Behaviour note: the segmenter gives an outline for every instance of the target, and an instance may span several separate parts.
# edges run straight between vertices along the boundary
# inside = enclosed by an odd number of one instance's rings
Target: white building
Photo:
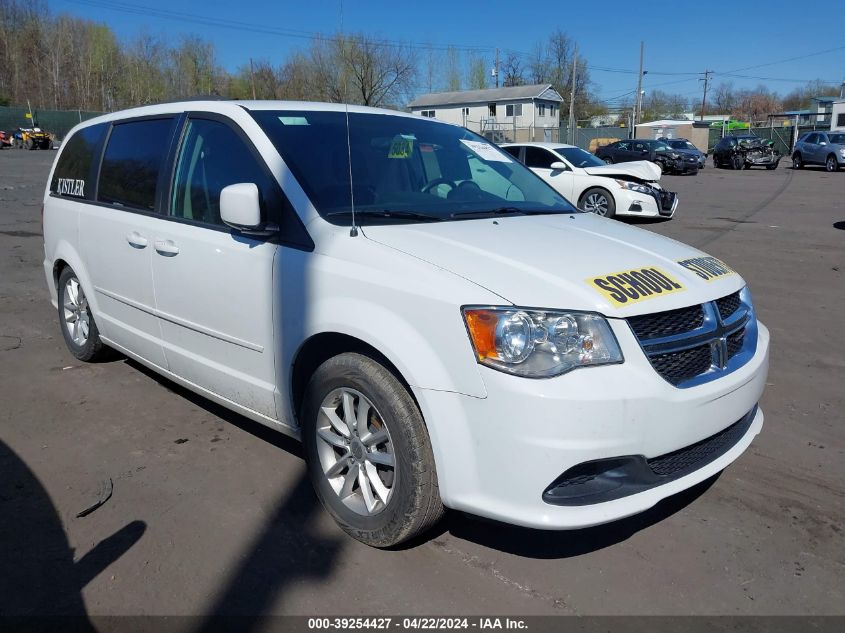
[[[831,131],[845,131],[845,99],[833,101],[831,112]]]
[[[506,133],[510,130],[531,129],[531,138],[539,136],[538,140],[543,140],[547,130],[557,135],[560,124],[560,106],[563,98],[548,84],[531,85],[450,92],[432,93],[420,96],[408,105],[412,113],[434,118],[447,122],[458,124],[480,133],[498,131]]]

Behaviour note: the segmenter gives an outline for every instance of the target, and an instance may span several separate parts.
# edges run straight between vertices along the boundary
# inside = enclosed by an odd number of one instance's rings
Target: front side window
[[[550,169],[552,163],[557,161],[557,158],[547,150],[539,147],[527,146],[525,154],[525,164],[530,167],[537,168]]]
[[[519,159],[520,151],[521,148],[518,146],[510,146],[506,147],[502,147],[502,149],[516,159]]]
[[[100,172],[97,197],[99,201],[146,211],[154,211],[157,185],[159,176],[165,157],[174,122],[174,118],[159,118],[115,124],[109,136]]]
[[[100,124],[84,128],[76,132],[65,143],[54,172],[50,187],[51,192],[58,195],[93,200],[94,196],[94,189],[91,177],[91,169],[95,159],[95,155],[100,151],[101,143],[108,126],[107,124]]]
[[[188,122],[176,163],[175,178],[170,200],[170,214],[175,217],[213,225],[224,226],[220,216],[220,192],[226,186],[239,183],[255,183],[261,193],[262,205],[266,201],[272,184],[242,139],[227,125],[219,121],[191,118]]]
[[[290,170],[318,211],[328,221],[343,225],[349,225],[353,200],[359,223],[464,219],[494,212],[541,213],[570,213],[575,210],[566,200],[510,155],[481,137],[461,127],[407,116],[360,113],[349,113],[348,146],[346,117],[343,111],[287,111],[253,110],[252,114],[272,141]]]
[[[814,144],[818,143],[818,134],[813,133],[815,134],[810,134],[805,140],[805,142],[810,144]]]

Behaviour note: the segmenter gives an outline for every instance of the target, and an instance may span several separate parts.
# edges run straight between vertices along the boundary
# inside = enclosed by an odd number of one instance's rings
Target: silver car
[[[845,132],[826,132],[822,131],[805,133],[797,141],[792,155],[793,169],[801,169],[804,165],[815,164],[824,165],[828,172],[835,172],[841,167],[845,167]]]

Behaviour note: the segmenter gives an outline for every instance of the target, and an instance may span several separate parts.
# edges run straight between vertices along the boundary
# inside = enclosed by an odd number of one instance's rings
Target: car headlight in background
[[[841,148],[839,151],[842,156],[845,157],[845,148]]]
[[[510,307],[464,307],[463,312],[464,320],[479,363],[507,373],[530,378],[543,378],[557,376],[576,368],[623,362],[623,356],[616,340],[605,318],[593,313],[555,310],[539,310]]]
[[[641,193],[647,194],[651,194],[651,189],[644,185],[632,182],[616,179],[613,180],[623,188]]]

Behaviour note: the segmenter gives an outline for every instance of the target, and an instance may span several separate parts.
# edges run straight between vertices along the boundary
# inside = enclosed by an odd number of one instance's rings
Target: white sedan
[[[638,161],[608,165],[593,155],[575,146],[556,143],[532,142],[524,143],[503,144],[502,149],[521,161],[562,195],[581,209],[609,218],[616,216],[660,217],[668,219],[673,216],[678,203],[677,194],[663,189],[658,182],[661,175],[660,166],[648,161]]]

